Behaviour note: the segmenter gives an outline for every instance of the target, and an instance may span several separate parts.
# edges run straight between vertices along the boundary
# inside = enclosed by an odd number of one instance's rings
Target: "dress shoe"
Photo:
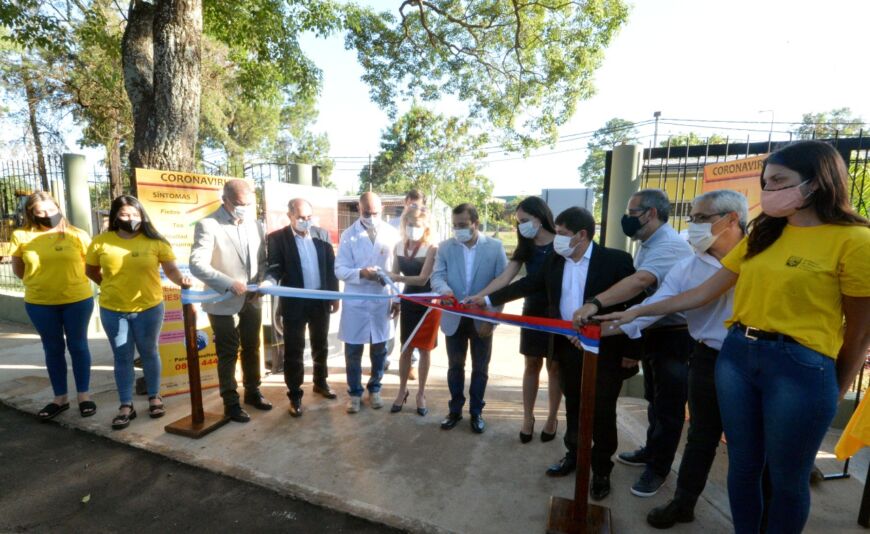
[[[529,443],[533,439],[534,427],[534,417],[532,420],[531,430],[529,433],[525,433],[521,430],[519,433],[519,438],[522,444]]]
[[[598,475],[593,473],[590,491],[590,495],[593,500],[599,501],[605,498],[609,495],[611,488],[609,474],[605,475]]]
[[[554,425],[554,430],[552,433],[546,432],[546,431],[542,429],[540,436],[541,441],[544,442],[548,442],[553,440],[556,436],[558,425]]]
[[[235,422],[242,423],[246,423],[250,421],[250,416],[239,404],[235,404],[230,406],[225,407],[225,416],[231,420]]]
[[[370,406],[374,409],[379,409],[383,407],[384,403],[379,392],[370,392],[369,395]]]
[[[245,398],[244,403],[248,405],[252,406],[257,409],[265,411],[271,410],[273,406],[261,393],[257,392],[256,394],[250,395],[246,395]]]
[[[326,382],[321,384],[314,384],[313,388],[313,392],[318,394],[328,399],[336,399],[337,395]]]
[[[404,405],[407,401],[409,394],[410,393],[406,390],[405,394],[401,403],[399,404],[393,404],[391,407],[390,412],[393,413],[397,413],[401,411]]]
[[[347,404],[347,408],[346,409],[347,413],[352,414],[358,413],[360,411],[361,403],[361,397],[355,396],[351,396]]]
[[[471,428],[474,433],[481,434],[485,431],[485,422],[481,415],[477,414],[478,415],[472,414],[470,424]]]
[[[559,462],[550,466],[546,471],[546,475],[552,477],[563,477],[568,475],[575,471],[576,467],[576,453],[569,451]]]
[[[303,414],[303,407],[300,399],[291,399],[290,404],[288,408],[288,413],[293,417],[301,417]]]
[[[462,418],[461,414],[451,412],[441,423],[441,428],[445,430],[450,430],[454,428]]]
[[[677,523],[688,523],[694,521],[693,505],[679,500],[675,498],[664,505],[652,509],[647,516],[647,522],[652,526],[656,528],[663,529],[671,528]]]

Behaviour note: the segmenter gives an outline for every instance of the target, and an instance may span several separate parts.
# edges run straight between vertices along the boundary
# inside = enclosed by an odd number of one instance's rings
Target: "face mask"
[[[712,234],[712,223],[689,223],[688,230],[688,240],[691,246],[698,252],[706,252],[718,238],[722,233]]]
[[[418,241],[422,239],[425,232],[425,228],[421,227],[410,226],[406,227],[407,235],[410,240],[414,241]]]
[[[34,222],[38,224],[43,227],[52,228],[56,227],[60,223],[62,216],[59,212],[47,217],[33,217]]]
[[[800,187],[808,182],[808,180],[794,186],[771,191],[765,190],[761,190],[761,200],[762,210],[767,216],[780,218],[787,217],[795,213],[805,202],[805,201],[811,194],[804,196],[801,191]]]
[[[302,233],[306,233],[310,229],[312,225],[312,221],[303,219],[297,219],[295,228],[298,232]]]
[[[360,217],[360,219],[364,226],[369,227],[375,227],[377,226],[380,219],[377,217]]]
[[[250,206],[240,205],[242,206],[234,206],[233,213],[234,218],[238,219],[243,221],[249,215],[250,211]]]
[[[540,227],[535,225],[534,221],[530,220],[518,225],[518,229],[522,237],[529,239],[535,238],[539,231]]]
[[[631,216],[626,214],[622,216],[621,223],[622,229],[625,235],[631,238],[633,238],[637,233],[646,223],[641,223],[639,217],[640,216]]]
[[[459,229],[453,229],[454,238],[461,243],[465,243],[471,240],[473,236],[471,228],[463,228]]]
[[[578,245],[571,246],[570,243],[574,237],[572,236],[556,235],[553,242],[554,250],[556,253],[566,258],[571,256]]]
[[[128,233],[134,233],[138,231],[141,225],[141,221],[134,219],[130,220],[126,220],[118,219],[117,224],[118,228]]]

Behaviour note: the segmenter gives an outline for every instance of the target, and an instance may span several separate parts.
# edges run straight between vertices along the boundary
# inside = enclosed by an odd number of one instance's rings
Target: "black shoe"
[[[476,415],[472,414],[470,424],[471,428],[474,433],[481,434],[485,431],[485,422],[481,415],[479,414]]]
[[[291,399],[288,411],[291,417],[301,417],[303,414],[303,407],[300,399]]]
[[[313,392],[318,394],[328,399],[336,399],[337,395],[326,382],[319,384],[314,384],[313,388]]]
[[[632,466],[645,466],[650,460],[644,447],[631,452],[627,452],[618,454],[617,459],[621,463]]]
[[[271,410],[273,406],[259,391],[255,394],[249,395],[245,395],[244,403],[252,406],[257,409],[265,411]]]
[[[610,478],[609,474],[605,475],[598,475],[593,473],[590,491],[590,495],[593,500],[599,501],[607,497],[611,491]]]
[[[568,475],[575,471],[576,467],[576,452],[569,451],[559,462],[550,466],[546,471],[546,475],[552,477],[563,477]]]
[[[657,529],[665,529],[673,527],[677,523],[688,523],[694,521],[693,506],[674,498],[666,504],[652,509],[647,516],[647,523]]]
[[[547,432],[542,429],[541,433],[540,434],[540,438],[542,442],[548,442],[553,440],[556,436],[558,425],[557,423],[556,427],[552,433]]]
[[[523,443],[528,443],[532,440],[533,436],[532,432],[527,434],[520,431],[519,434],[519,438],[522,444]]]
[[[649,497],[654,496],[664,483],[666,478],[658,475],[651,469],[647,467],[638,480],[631,488],[631,493],[639,497]]]
[[[450,430],[454,428],[458,423],[463,418],[461,414],[451,412],[441,423],[441,428],[445,430]]]
[[[113,430],[120,430],[128,427],[131,421],[137,417],[137,414],[132,404],[122,404],[118,409],[129,408],[128,413],[120,413],[113,418],[111,425]]]
[[[238,404],[233,405],[225,407],[225,416],[231,420],[235,422],[242,423],[246,423],[250,421],[250,417],[248,413]]]

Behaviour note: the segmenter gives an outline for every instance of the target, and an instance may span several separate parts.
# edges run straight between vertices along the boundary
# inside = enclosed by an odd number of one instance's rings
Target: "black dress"
[[[526,356],[537,357],[544,357],[547,353],[550,334],[543,332],[526,329],[522,329],[520,339],[520,353]],[[545,293],[527,296],[524,301],[523,315],[542,317],[548,317],[548,299]],[[553,243],[542,246],[536,246],[533,256],[525,263],[526,271],[526,276],[533,276],[542,268],[548,256],[553,253]]]
[[[409,301],[402,300],[400,306],[400,341],[403,346],[410,337],[418,323],[422,320],[427,308]],[[420,256],[410,258],[399,253],[405,246],[401,243],[397,245],[397,258],[399,270],[403,276],[418,276],[422,271],[426,257],[426,253]],[[404,290],[404,294],[426,293],[431,292],[431,287],[428,280],[424,285],[412,285],[406,284]]]

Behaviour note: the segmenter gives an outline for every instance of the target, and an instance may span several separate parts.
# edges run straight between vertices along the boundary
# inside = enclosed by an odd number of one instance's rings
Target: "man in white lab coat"
[[[380,283],[377,268],[390,273],[394,259],[393,250],[400,237],[396,229],[381,220],[381,200],[375,193],[367,192],[361,196],[358,205],[360,218],[342,233],[335,263],[335,273],[338,279],[344,282],[344,292],[378,295],[390,294],[388,288]],[[380,392],[386,354],[386,343],[395,333],[391,316],[398,313],[398,305],[393,306],[389,299],[374,298],[370,300],[348,300],[343,304],[338,336],[345,344],[346,374],[350,399],[347,406],[347,413],[359,412],[363,391],[361,365],[362,354],[365,344],[370,344],[371,375],[367,385],[371,407],[377,409],[383,407]]]

